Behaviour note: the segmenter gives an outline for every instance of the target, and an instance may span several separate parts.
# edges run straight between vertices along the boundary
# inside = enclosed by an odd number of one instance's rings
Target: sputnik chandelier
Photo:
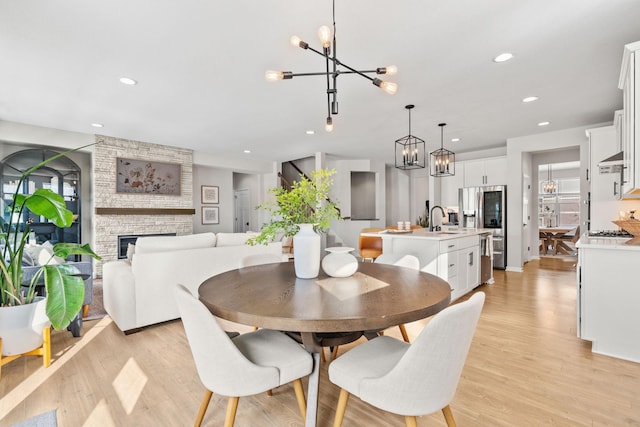
[[[267,70],[264,77],[269,81],[285,80],[300,76],[325,76],[327,83],[327,115],[325,129],[329,132],[333,130],[333,120],[332,116],[338,114],[337,88],[337,78],[342,74],[357,74],[369,80],[375,85],[392,95],[396,93],[397,89],[397,83],[384,81],[378,78],[371,77],[366,74],[380,74],[393,75],[397,73],[397,66],[380,67],[373,70],[357,70],[345,64],[338,59],[336,55],[336,38],[335,9],[335,0],[334,0],[332,9],[333,13],[333,31],[327,26],[321,26],[318,31],[318,35],[322,44],[322,51],[316,50],[307,43],[296,36],[292,36],[290,40],[293,45],[300,48],[311,51],[325,58],[326,70],[322,72],[298,73],[294,73],[290,71],[279,71]]]

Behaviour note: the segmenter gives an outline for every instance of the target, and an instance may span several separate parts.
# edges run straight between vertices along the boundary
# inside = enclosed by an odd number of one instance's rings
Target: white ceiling
[[[248,148],[256,159],[289,160],[320,152],[355,158],[371,158],[393,163],[393,141],[409,133],[405,104],[416,104],[412,114],[412,133],[427,141],[428,151],[440,147],[439,122],[447,122],[444,147],[459,152],[504,146],[507,138],[612,121],[613,111],[622,107],[621,91],[617,87],[623,45],[640,39],[640,2],[636,0],[406,0],[394,2],[375,0],[336,0],[338,58],[354,68],[367,69],[393,64],[398,65],[398,94],[390,97],[361,76],[347,75],[338,77],[339,115],[334,118],[334,132],[325,133],[326,87],[323,77],[301,77],[274,83],[264,81],[265,69],[305,72],[323,71],[323,58],[288,44],[293,33],[320,49],[315,32],[320,25],[331,24],[331,0],[276,1],[272,0],[197,1],[193,0],[100,0],[0,0],[0,119],[86,133],[94,133],[182,147],[225,156],[247,156],[241,152]],[[491,58],[504,51],[515,53],[515,59],[499,65]],[[124,75],[139,80],[138,86],[125,86],[117,80]],[[531,94],[541,98],[527,105],[520,101]],[[96,121],[105,125],[100,131],[89,126]],[[551,121],[548,127],[537,127],[540,121]],[[304,134],[314,128],[315,135]]]

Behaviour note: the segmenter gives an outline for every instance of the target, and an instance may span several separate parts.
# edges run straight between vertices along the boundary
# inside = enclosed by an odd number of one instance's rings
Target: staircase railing
[[[287,180],[281,172],[278,172],[278,177],[280,178],[281,184],[286,191],[290,191],[291,187],[291,183]],[[293,167],[298,173],[306,178],[306,179],[311,180],[311,178],[307,175],[292,161],[287,161],[289,162],[284,162],[286,163]],[[335,208],[338,212],[339,216],[341,216],[342,218],[340,208],[336,206]],[[331,202],[330,198],[325,199],[329,202]]]

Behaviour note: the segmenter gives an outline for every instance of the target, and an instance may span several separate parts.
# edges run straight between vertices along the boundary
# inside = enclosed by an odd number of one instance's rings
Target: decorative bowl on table
[[[358,268],[358,262],[357,258],[349,253],[354,250],[354,248],[348,247],[330,247],[325,249],[328,253],[322,260],[321,265],[324,272],[331,277],[348,277],[354,274]]]
[[[624,220],[619,220],[611,221],[619,227],[631,234],[634,238],[624,243],[635,245],[640,245],[640,220],[636,219],[628,219]]]

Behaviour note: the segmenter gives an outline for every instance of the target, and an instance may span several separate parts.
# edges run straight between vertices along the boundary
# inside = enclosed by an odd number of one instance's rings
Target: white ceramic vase
[[[294,260],[294,266],[296,277],[303,279],[308,279],[317,277],[319,273],[320,265],[321,242],[320,235],[315,232],[313,228],[313,224],[299,224],[300,231],[293,237],[293,246],[295,251]]]
[[[49,320],[46,315],[46,299],[43,297],[36,297],[34,303],[9,307],[0,307],[0,337],[2,337],[2,356],[8,356],[22,354],[30,351],[42,346],[43,340],[43,329],[50,324]]]
[[[332,277],[348,277],[354,274],[358,268],[358,262],[355,256],[349,253],[354,250],[354,248],[348,247],[333,247],[324,249],[330,253],[322,259],[322,270],[328,275]]]

